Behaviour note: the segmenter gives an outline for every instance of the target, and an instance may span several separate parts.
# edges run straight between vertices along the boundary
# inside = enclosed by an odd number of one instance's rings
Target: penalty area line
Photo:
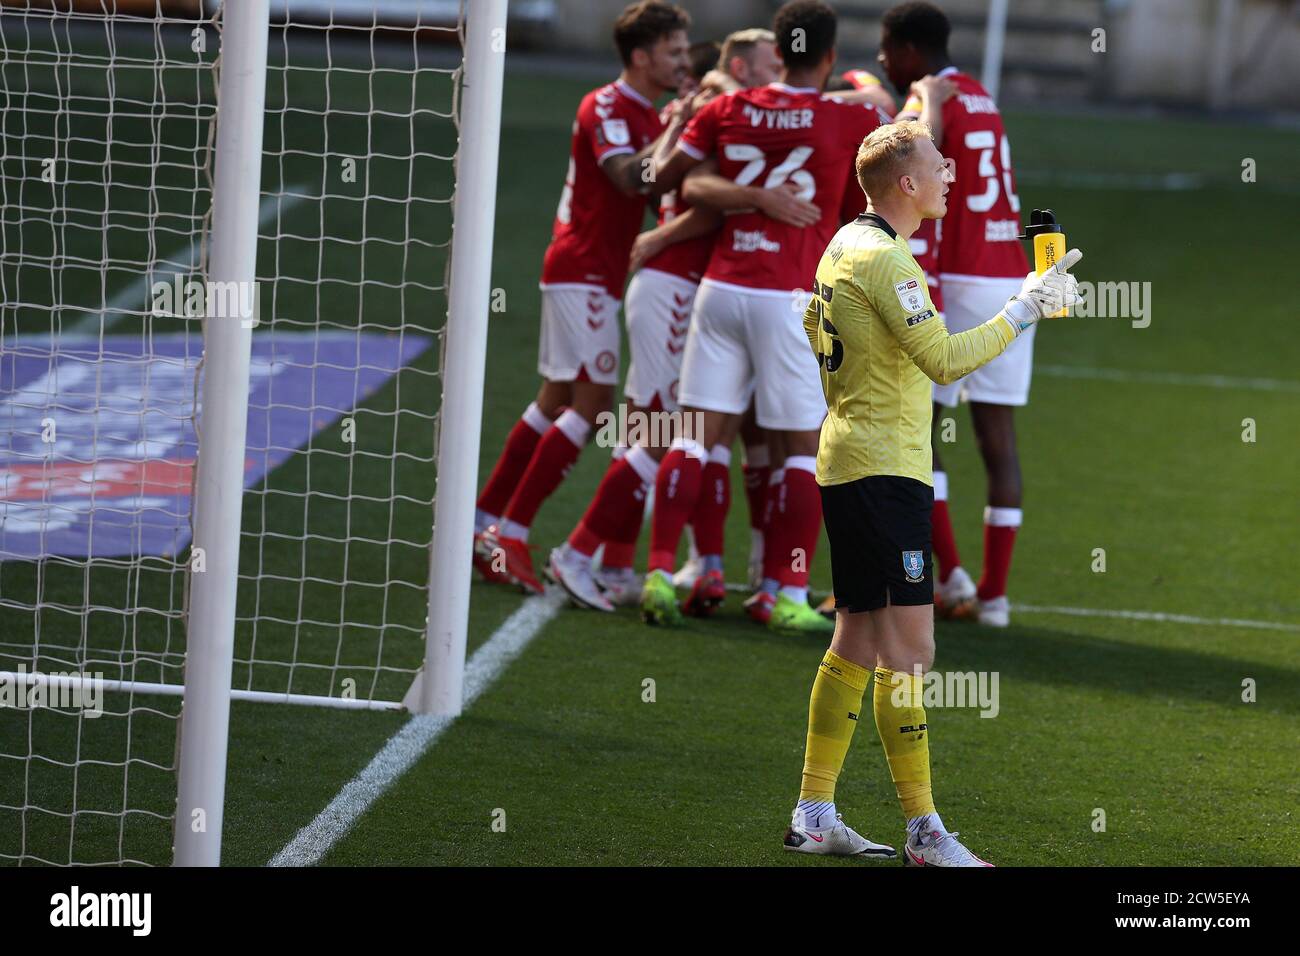
[[[347,834],[361,817],[437,740],[457,718],[441,715],[415,715],[391,738],[365,768],[346,784],[324,809],[269,861],[268,866],[278,867],[315,865]],[[542,596],[529,597],[473,654],[465,666],[463,709],[468,709],[495,681],[566,603],[564,593],[556,587]]]
[[[1010,611],[1033,614],[1052,614],[1069,616],[1117,618],[1131,620],[1273,630],[1300,632],[1300,624],[1232,618],[1208,618],[1174,613],[1107,609],[1100,609],[1012,604]]]
[[[1229,627],[1300,632],[1300,624],[1271,621],[1229,618],[1212,618],[1164,612],[1117,609],[1026,605],[1028,604],[1011,604],[1011,612],[1017,613],[1109,618],[1143,621],[1178,623],[1194,625]],[[725,588],[730,592],[751,593],[752,589],[749,585],[737,582],[728,582]],[[826,597],[826,592],[813,593],[818,598]]]
[[[1234,390],[1247,390],[1300,393],[1300,380],[1253,378],[1205,374],[1186,374],[1167,372],[1151,372],[1078,366],[1048,365],[1035,365],[1034,373],[1051,377],[1078,379],[1091,379],[1133,384],[1171,385]]]

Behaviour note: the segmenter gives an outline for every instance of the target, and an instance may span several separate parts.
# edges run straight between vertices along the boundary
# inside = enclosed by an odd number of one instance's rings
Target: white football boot
[[[909,836],[905,843],[905,864],[912,866],[966,867],[994,867],[978,857],[956,839],[957,832],[947,832],[931,831],[915,839]]]
[[[688,537],[689,548],[687,561],[672,577],[673,586],[679,589],[692,590],[696,582],[704,572],[703,564],[695,544],[693,529],[688,526],[686,530]]]
[[[843,823],[841,814],[836,814],[834,823],[826,827],[816,828],[800,826],[796,819],[786,831],[783,844],[786,851],[820,855],[859,856],[875,859],[892,859],[898,855],[893,847],[871,842]]]
[[[590,560],[574,554],[566,544],[551,550],[548,566],[549,577],[562,587],[572,600],[580,606],[605,612],[614,612],[614,606],[598,587],[593,575]]]
[[[630,567],[610,569],[593,565],[592,576],[606,598],[616,607],[639,606],[644,579]]]
[[[976,586],[966,571],[960,567],[956,567],[951,572],[946,582],[937,585],[935,596],[936,609],[940,617],[958,619],[974,617],[978,610],[979,605]]]
[[[1004,595],[993,599],[979,602],[978,621],[983,626],[999,628],[1005,628],[1009,626],[1009,616],[1010,606],[1008,598]]]

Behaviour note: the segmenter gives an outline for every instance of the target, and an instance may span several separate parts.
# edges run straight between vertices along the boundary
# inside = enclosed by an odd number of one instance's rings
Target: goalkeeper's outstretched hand
[[[1071,250],[1049,269],[1041,274],[1031,272],[1027,275],[1020,292],[1009,300],[1003,312],[1019,334],[1046,316],[1054,315],[1077,303],[1080,299],[1076,278],[1067,271],[1082,258],[1082,252],[1077,248]]]

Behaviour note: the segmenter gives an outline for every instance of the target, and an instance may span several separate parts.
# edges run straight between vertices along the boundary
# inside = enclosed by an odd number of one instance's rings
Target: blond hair
[[[888,191],[906,171],[918,140],[932,140],[933,136],[930,126],[923,122],[914,120],[882,125],[866,137],[859,148],[855,162],[855,171],[859,183],[868,197],[877,200],[885,198]]]
[[[724,39],[717,67],[724,73],[730,73],[730,63],[733,57],[740,56],[748,61],[754,49],[761,43],[776,43],[775,34],[770,30],[759,28],[748,28],[731,33]]]

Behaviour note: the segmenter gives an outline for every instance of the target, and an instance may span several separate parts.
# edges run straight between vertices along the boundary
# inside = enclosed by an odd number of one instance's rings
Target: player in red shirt
[[[1016,194],[1009,144],[996,103],[975,79],[953,67],[946,49],[950,28],[946,14],[929,2],[906,2],[890,9],[883,17],[879,62],[893,85],[902,93],[929,75],[956,85],[956,94],[942,103],[939,122],[934,122],[936,144],[955,165],[956,180],[949,195],[949,211],[936,235],[937,261],[926,268],[938,272],[946,325],[955,334],[980,323],[1017,293],[1030,267],[1020,242],[1019,200]],[[977,612],[982,624],[1005,627],[1010,621],[1006,588],[1015,537],[1021,521],[1021,480],[1014,424],[1014,407],[1027,404],[1032,367],[1033,328],[999,357],[955,384],[935,387],[935,426],[941,427],[941,407],[954,407],[962,393],[969,399],[974,430],[988,478],[983,571],[977,588],[961,567],[947,507],[947,480],[936,443],[934,451],[935,506],[933,516],[933,549],[939,567],[936,604],[940,612],[962,616]],[[900,117],[914,116],[922,110],[919,98],[906,103]]]
[[[787,225],[753,209],[734,208],[728,195],[705,199],[710,204],[729,209],[695,300],[683,362],[679,399],[687,413],[700,412],[704,434],[681,434],[658,469],[649,569],[642,595],[642,616],[651,623],[675,623],[680,617],[671,577],[682,529],[694,510],[709,452],[731,417],[742,415],[753,397],[759,426],[779,433],[784,472],[765,550],[765,573],[781,593],[771,596],[770,626],[780,629],[827,631],[833,626],[807,606],[807,572],[821,530],[820,498],[814,475],[818,439],[825,408],[816,361],[808,349],[800,318],[810,296],[804,291],[824,249],[837,228],[854,157],[863,139],[885,119],[875,108],[845,102],[820,92],[835,64],[835,11],[817,0],[794,0],[779,9],[772,24],[783,62],[781,83],[720,96],[701,109],[679,135],[680,123],[673,122],[658,153],[657,178],[663,189],[675,188],[691,169],[716,155],[720,175],[738,185],[777,188],[789,181],[823,212],[817,222],[805,227]],[[687,180],[686,199],[696,201],[697,192]],[[720,573],[713,580],[722,595]]]
[[[513,583],[540,594],[527,544],[528,530],[542,502],[557,488],[587,442],[597,415],[612,408],[620,351],[618,312],[632,246],[643,220],[647,196],[661,192],[643,175],[663,127],[653,101],[662,94],[677,90],[687,77],[689,16],[677,6],[657,0],[641,0],[624,9],[612,31],[625,68],[618,79],[585,95],[574,123],[569,165],[542,271],[539,371],[544,380],[536,398],[515,426],[476,504],[475,564],[489,580]]]
[[[624,389],[631,414],[678,412],[677,391],[692,303],[709,259],[722,214],[709,208],[694,208],[674,189],[661,196],[658,225],[638,237],[632,253],[634,276],[627,290],[626,313],[631,363]],[[551,553],[547,571],[579,605],[603,611],[639,598],[641,585],[631,567],[647,494],[667,447],[653,433],[627,448],[618,449],[587,511],[566,542]],[[691,50],[702,54],[691,70],[702,86],[691,108],[697,108],[722,91],[764,85],[778,78],[780,67],[773,34],[765,30],[742,30],[729,36],[719,52],[717,44],[698,44]],[[715,493],[700,496],[692,522],[704,552],[721,566],[723,528],[730,488],[729,457],[734,432],[720,436],[704,483]],[[815,207],[779,190],[765,191],[725,184],[776,215],[792,206],[797,214],[817,213]],[[684,104],[679,100],[665,108],[663,116],[670,117]],[[599,567],[593,566],[592,557],[602,543],[604,548]]]

